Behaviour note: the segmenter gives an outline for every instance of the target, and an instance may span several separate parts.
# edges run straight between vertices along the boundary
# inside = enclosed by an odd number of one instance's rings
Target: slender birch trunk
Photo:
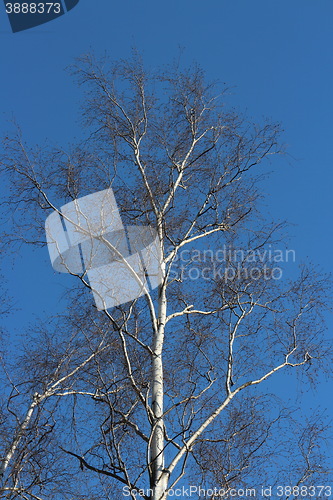
[[[18,428],[15,435],[11,445],[4,458],[0,466],[0,479],[3,478],[19,444],[24,435],[27,428],[32,418],[33,414],[41,399],[40,400],[40,395],[36,394],[33,396],[33,400],[29,407],[24,419]]]
[[[153,376],[152,393],[152,408],[154,415],[154,421],[152,427],[152,434],[150,454],[152,469],[152,478],[153,496],[152,500],[164,500],[166,497],[167,481],[168,477],[164,470],[164,426],[163,415],[164,409],[163,364],[162,357],[167,306],[166,291],[166,287],[163,281],[159,291],[158,316],[158,328],[154,338],[153,347],[152,376]],[[162,276],[165,276],[165,264],[162,262],[161,267]]]

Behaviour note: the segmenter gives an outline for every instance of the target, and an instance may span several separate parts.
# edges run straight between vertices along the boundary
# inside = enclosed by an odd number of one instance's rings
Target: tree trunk
[[[164,470],[164,436],[163,405],[164,396],[163,381],[163,366],[162,355],[164,339],[164,333],[166,318],[166,304],[167,306],[165,282],[162,282],[159,293],[159,302],[158,307],[159,311],[158,318],[158,330],[154,337],[152,371],[153,380],[152,391],[152,408],[154,415],[154,421],[152,425],[152,434],[150,454],[151,466],[151,478],[153,493],[152,500],[164,500],[166,496],[167,481],[168,477]],[[165,265],[161,264],[163,277],[165,274]]]
[[[33,415],[35,409],[40,401],[40,395],[35,394],[32,402],[27,412],[23,421],[18,428],[15,435],[11,445],[6,454],[0,466],[0,481],[5,474],[7,469],[24,434],[30,422]]]

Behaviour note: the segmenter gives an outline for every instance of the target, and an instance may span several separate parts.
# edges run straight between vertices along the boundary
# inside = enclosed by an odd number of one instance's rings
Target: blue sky
[[[170,62],[178,53],[180,46],[184,49],[182,58],[187,62],[198,61],[207,71],[208,77],[225,82],[230,89],[228,102],[258,120],[268,117],[281,123],[284,130],[283,139],[288,146],[288,154],[272,164],[272,176],[264,182],[267,208],[274,217],[291,221],[291,245],[296,251],[299,261],[313,260],[328,272],[332,269],[331,249],[333,240],[332,209],[333,168],[332,161],[333,130],[332,126],[333,106],[333,2],[329,0],[209,0],[204,3],[197,0],[170,0],[164,3],[148,0],[144,2],[104,0],[80,0],[79,5],[67,14],[45,25],[20,33],[12,33],[2,4],[0,10],[1,95],[0,126],[1,133],[10,127],[6,122],[15,116],[29,142],[38,143],[45,140],[64,145],[80,135],[79,110],[81,95],[64,68],[73,62],[74,57],[92,50],[98,55],[107,51],[113,58],[128,57],[133,46],[141,51],[147,64],[153,67]],[[45,249],[37,254],[26,249],[7,274],[10,292],[20,310],[8,322],[18,332],[40,312],[55,306],[67,277],[54,275]],[[315,399],[329,406],[332,383],[324,383]],[[31,294],[31,282],[35,288]]]

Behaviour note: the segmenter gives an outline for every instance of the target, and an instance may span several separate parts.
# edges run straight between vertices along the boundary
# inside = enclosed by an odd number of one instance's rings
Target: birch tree
[[[71,272],[66,308],[36,325],[18,364],[9,353],[2,355],[3,377],[1,472],[3,497],[31,499],[139,498],[165,500],[192,484],[192,498],[225,498],[235,488],[260,488],[260,484],[306,486],[329,483],[330,471],[325,459],[325,425],[322,414],[308,414],[308,421],[302,420],[297,404],[288,404],[272,393],[271,381],[300,377],[302,387],[316,382],[319,373],[331,366],[331,347],[325,336],[324,313],[328,303],[329,281],[312,266],[302,267],[293,282],[284,273],[284,267],[294,256],[284,240],[285,225],[265,220],[259,183],[271,158],[282,152],[279,126],[271,123],[253,124],[244,116],[226,106],[225,88],[207,82],[203,70],[195,66],[185,70],[174,64],[164,71],[146,72],[139,57],[114,63],[85,55],[71,69],[84,93],[82,119],[87,132],[84,140],[65,149],[27,145],[20,130],[5,137],[1,162],[3,175],[9,187],[7,200],[3,204],[3,213],[11,216],[3,241],[10,245],[33,244],[46,256],[45,219],[53,212],[65,219],[64,205],[91,194],[112,188],[124,226],[151,227],[156,232],[160,256],[161,283],[156,290],[145,289],[142,296],[114,307],[96,308],[86,270]]]

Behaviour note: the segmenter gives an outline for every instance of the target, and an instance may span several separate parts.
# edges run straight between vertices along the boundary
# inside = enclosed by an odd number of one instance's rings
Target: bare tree
[[[176,489],[192,483],[191,497],[224,498],[234,488],[260,488],[263,484],[314,485],[317,478],[330,477],[321,442],[326,431],[321,416],[302,425],[297,407],[290,407],[270,393],[269,383],[280,371],[291,377],[294,371],[311,383],[331,363],[331,347],[325,339],[323,317],[328,301],[329,281],[312,267],[303,267],[294,282],[283,276],[283,262],[293,255],[284,245],[283,225],[265,221],[259,191],[262,165],[272,156],[280,153],[278,125],[267,122],[257,126],[235,111],[226,109],[224,95],[217,84],[207,84],[202,70],[196,66],[184,71],[175,65],[162,72],[146,73],[139,57],[111,64],[86,55],[71,69],[86,91],[83,107],[83,121],[88,130],[88,138],[66,150],[27,146],[20,131],[5,137],[2,170],[10,189],[2,209],[10,214],[11,224],[4,237],[7,244],[29,243],[45,247],[44,221],[51,212],[68,221],[64,205],[90,194],[112,188],[125,226],[153,228],[157,236],[161,277],[158,289],[145,286],[141,297],[113,307],[94,307],[91,291],[96,292],[85,270],[66,269],[73,276],[68,294],[68,307],[47,323],[34,326],[34,335],[16,367],[3,355],[4,389],[2,416],[2,492],[5,498],[46,499],[118,498],[122,496],[160,500],[176,495]],[[114,254],[118,251],[103,234],[98,241]],[[283,497],[298,496],[296,490],[286,490]]]

